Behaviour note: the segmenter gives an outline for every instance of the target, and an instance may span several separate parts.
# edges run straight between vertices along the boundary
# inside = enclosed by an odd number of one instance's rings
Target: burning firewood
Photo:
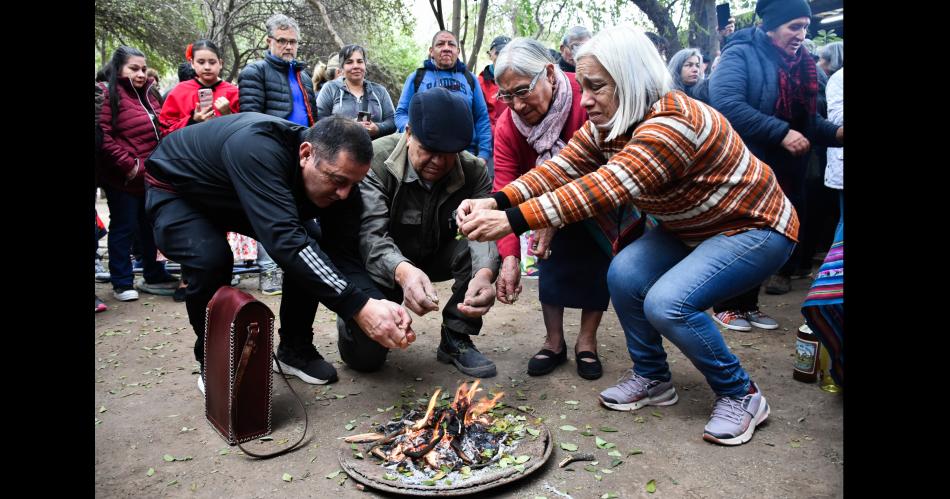
[[[424,409],[412,410],[402,419],[376,428],[376,432],[346,437],[345,442],[367,444],[362,451],[381,460],[384,467],[413,480],[430,481],[436,480],[458,471],[463,479],[474,470],[494,464],[501,466],[520,466],[524,461],[515,462],[512,453],[526,433],[525,416],[497,415],[493,412],[504,393],[475,400],[477,393],[481,391],[477,380],[470,386],[464,382],[457,390],[451,402],[440,400],[441,389],[434,392]]]

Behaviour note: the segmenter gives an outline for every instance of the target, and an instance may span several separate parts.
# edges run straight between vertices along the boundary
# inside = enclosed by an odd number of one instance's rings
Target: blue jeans
[[[110,215],[108,241],[109,267],[113,289],[133,288],[133,266],[131,258],[133,242],[137,237],[140,241],[143,258],[143,276],[148,283],[168,281],[173,278],[165,269],[165,264],[156,260],[157,252],[151,225],[145,215],[145,196],[137,196],[109,187],[105,187]]]
[[[257,254],[258,254],[256,262],[259,267],[261,272],[271,271],[272,270],[277,269],[278,265],[276,263],[269,255],[263,246],[262,246],[258,240],[257,247]]]
[[[739,294],[759,284],[783,265],[795,247],[792,240],[770,229],[755,229],[731,236],[717,235],[691,248],[665,229],[655,228],[647,232],[624,249],[613,259],[608,272],[608,284],[612,302],[625,333],[627,345],[637,374],[650,379],[668,381],[671,375],[662,341],[663,336],[677,346],[702,373],[714,392],[720,396],[741,396],[748,392],[750,380],[737,358],[729,349],[710,316],[704,312],[715,303]]]

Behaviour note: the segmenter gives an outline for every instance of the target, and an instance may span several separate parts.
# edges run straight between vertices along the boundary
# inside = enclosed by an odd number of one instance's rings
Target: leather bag
[[[274,314],[266,305],[247,293],[224,285],[214,295],[207,306],[204,345],[204,364],[206,417],[211,426],[231,445],[238,445],[247,455],[264,458],[280,455],[297,448],[306,435],[309,421],[305,407],[285,377],[273,353]],[[240,444],[267,435],[272,432],[272,357],[280,372],[282,378],[299,403],[305,417],[305,425],[303,433],[297,442],[286,448],[273,453],[261,454],[250,451]]]

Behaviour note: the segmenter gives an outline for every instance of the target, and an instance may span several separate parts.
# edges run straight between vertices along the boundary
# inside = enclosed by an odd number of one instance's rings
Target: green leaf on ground
[[[613,459],[611,462],[610,466],[611,468],[616,467],[623,463],[623,461],[619,459]]]
[[[525,471],[525,466],[522,464],[518,464],[514,466],[515,469],[519,471],[519,473],[524,473]]]
[[[603,449],[604,447],[607,443],[607,441],[598,436],[599,437],[595,437],[595,443],[597,447]]]
[[[383,475],[383,479],[387,480],[392,481],[396,480],[398,478],[396,476],[389,473],[387,473]]]
[[[224,456],[222,455],[227,455],[229,454],[229,450],[227,449],[221,449],[218,453],[218,454]]]
[[[282,476],[282,480],[286,482],[291,482],[293,479],[292,475],[288,474],[289,473],[284,473]]]
[[[425,480],[421,482],[422,485],[431,486],[435,486],[436,484],[437,483],[433,480]]]
[[[596,472],[597,470],[597,468],[595,466],[591,465],[585,465],[584,469],[589,472]]]
[[[356,427],[352,424],[348,423],[345,425],[345,429],[348,431],[350,431],[354,429]]]
[[[605,474],[609,474],[613,473],[613,471],[609,469],[601,469],[600,471]]]
[[[560,445],[563,450],[571,452],[575,451],[579,448],[576,444],[567,442],[561,442]]]
[[[580,434],[587,437],[594,436],[595,434],[589,430],[586,430],[580,433]]]
[[[579,404],[579,401],[573,400],[567,400],[563,403],[570,405],[575,406]]]
[[[154,475],[155,473],[155,469],[150,467],[147,472],[146,475],[146,476],[150,477]]]
[[[656,489],[656,484],[655,480],[651,479],[646,485],[646,491],[649,493],[655,493]]]
[[[168,454],[166,454],[163,456],[163,460],[167,462],[172,462],[176,459],[174,457]]]
[[[637,416],[634,418],[634,422],[637,423],[643,423],[645,422],[645,418],[641,416]]]
[[[596,474],[595,473],[594,478],[598,481],[602,481],[603,477],[602,475]]]
[[[433,476],[432,480],[437,481],[445,477],[447,474],[444,470],[440,470],[437,474]]]
[[[331,473],[325,476],[327,477],[324,478],[328,479],[332,479],[339,475],[340,474],[342,470],[338,470],[336,471]]]
[[[663,417],[664,416],[660,413],[655,411],[654,410],[651,414],[655,417],[662,419]]]
[[[563,425],[559,427],[559,428],[564,431],[568,431],[572,432],[577,430],[577,428],[571,425]]]
[[[539,436],[540,432],[540,430],[528,427],[526,430],[528,433],[534,436]]]
[[[615,499],[619,497],[620,496],[616,493],[612,492],[608,492],[599,497],[601,497],[601,499]]]
[[[364,459],[364,457],[362,453],[360,452],[355,452],[354,454],[353,452],[353,457],[357,459]]]
[[[619,458],[623,456],[622,455],[619,451],[615,450],[613,450],[608,453],[608,456]]]
[[[600,429],[600,431],[607,432],[617,432],[618,430],[614,428],[606,426],[601,426]]]
[[[103,413],[107,411],[106,407],[101,405],[98,411],[99,413]]]
[[[629,456],[641,454],[643,453],[643,451],[639,449],[634,449],[636,450],[629,451],[627,454],[627,456]]]
[[[517,456],[515,459],[515,463],[518,464],[522,464],[530,460],[530,456],[526,455],[520,455],[522,456]]]
[[[461,471],[462,475],[471,475],[471,468],[468,466],[463,466],[460,471]]]

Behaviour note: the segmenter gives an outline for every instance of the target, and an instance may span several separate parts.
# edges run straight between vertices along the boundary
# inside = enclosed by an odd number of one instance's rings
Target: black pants
[[[472,276],[472,264],[467,240],[453,240],[428,259],[421,260],[413,259],[413,264],[417,266],[434,282],[438,282],[453,279],[452,294],[442,310],[443,326],[450,332],[472,335],[477,335],[482,327],[482,317],[471,318],[460,313],[457,307],[458,303],[462,302]],[[368,372],[381,369],[389,350],[370,339],[366,334],[352,319],[344,321],[338,318],[338,345],[342,360],[350,367],[359,371]],[[335,261],[343,274],[372,298],[389,300],[400,304],[404,298],[401,287],[389,288],[378,285],[365,273],[355,272],[363,270],[355,257],[352,256]]]
[[[149,188],[146,195],[146,210],[152,220],[156,244],[168,258],[181,264],[183,276],[188,282],[185,301],[189,319],[197,337],[194,348],[195,359],[203,364],[205,319],[207,303],[220,287],[229,285],[233,268],[233,257],[226,235],[227,229],[175,194]],[[312,326],[319,303],[307,289],[290,274],[284,274],[279,314],[281,326],[278,331],[282,348],[296,349],[312,344],[313,334]],[[319,230],[316,223],[305,224],[312,237],[319,239]]]

